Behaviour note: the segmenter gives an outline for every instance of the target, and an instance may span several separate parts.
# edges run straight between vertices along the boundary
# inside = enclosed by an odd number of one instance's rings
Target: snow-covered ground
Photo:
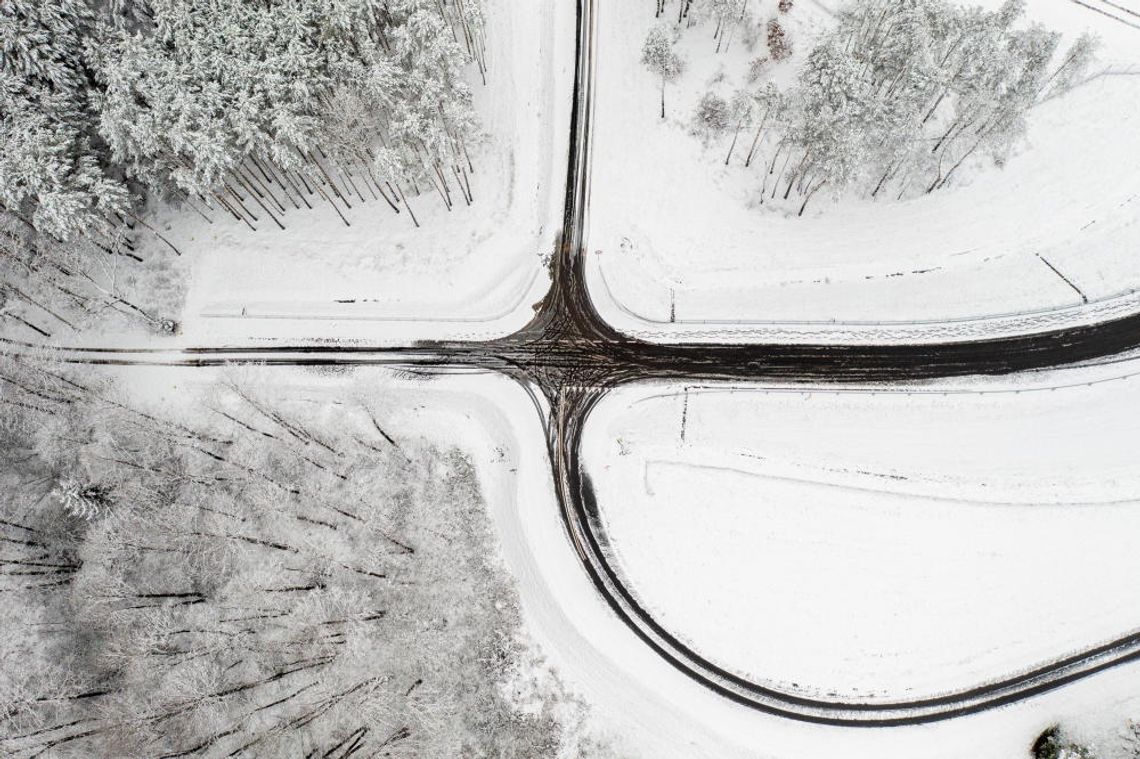
[[[1118,380],[1098,390],[982,396],[878,396],[691,394],[686,436],[689,445],[766,450],[797,478],[869,486],[869,502],[840,521],[851,533],[831,532],[809,512],[828,496],[797,494],[778,524],[824,540],[800,545],[795,566],[824,568],[838,556],[851,556],[844,544],[873,542],[878,509],[891,509],[885,489],[931,495],[935,485],[962,498],[954,525],[940,519],[926,529],[902,512],[946,508],[936,501],[895,497],[896,544],[941,529],[969,557],[995,568],[992,552],[1029,556],[1019,545],[1023,534],[1049,540],[1030,561],[1044,575],[1039,583],[1021,587],[1027,571],[1008,563],[968,589],[997,602],[974,612],[970,623],[990,632],[1013,614],[1056,616],[1041,630],[1000,629],[989,639],[977,632],[978,651],[998,671],[1020,666],[1037,645],[1048,656],[1056,645],[1087,643],[1071,619],[1095,604],[1129,606],[1125,580],[1105,576],[1085,600],[1075,587],[1109,562],[1125,577],[1135,561],[1113,549],[1135,525],[1125,523],[1117,506],[1091,504],[1067,509],[1063,523],[1047,513],[1063,509],[978,503],[1019,499],[1011,490],[1019,478],[1043,477],[1033,492],[1045,502],[1079,501],[1082,484],[1070,484],[1065,472],[1097,453],[1107,457],[1089,476],[1103,475],[1107,484],[1094,495],[1103,501],[1123,497],[1135,476],[1127,467],[1128,453],[1091,440],[1099,427],[1113,439],[1129,430],[1127,414],[1107,415],[1109,402],[1126,400],[1132,384]],[[368,389],[393,433],[460,447],[473,459],[500,539],[504,560],[518,584],[528,631],[571,688],[594,706],[594,719],[631,756],[658,759],[817,759],[821,756],[1004,759],[1023,755],[1033,737],[1056,719],[1097,728],[1114,726],[1140,708],[1135,695],[1135,667],[1109,672],[1028,702],[980,715],[922,727],[881,730],[821,728],[769,717],[733,704],[682,676],[642,643],[600,600],[567,540],[555,502],[541,426],[528,397],[507,379],[488,375],[446,376],[428,383],[403,380],[372,368],[339,372],[275,369],[314,402],[340,403],[351,389]],[[655,443],[675,458],[681,400],[660,386],[629,390],[603,404],[589,423],[590,470],[600,485],[606,517],[645,505],[639,457]],[[805,634],[815,640],[839,630],[846,648],[809,651],[789,633],[775,667],[805,682],[823,666],[837,665],[836,678],[851,674],[840,662],[853,632],[880,633],[892,620],[863,611],[845,615],[838,589],[824,586],[810,605],[820,609],[821,625]],[[131,367],[132,385],[153,402],[171,404],[215,375],[212,371]],[[884,581],[879,601],[862,588],[859,595],[880,612],[893,597],[894,563],[920,547],[890,546],[843,570]],[[690,466],[684,475],[705,488],[703,518],[714,529],[740,489],[731,473],[707,479]],[[669,593],[676,603],[709,571],[708,562],[682,545],[675,556],[654,565],[665,578],[683,568],[693,579]],[[934,617],[954,599],[949,571],[931,580],[932,599],[906,610],[909,619]],[[884,409],[900,414],[890,428],[905,441],[887,451],[879,434],[880,446],[860,446],[857,425],[884,424]],[[987,479],[994,492],[977,492],[987,450],[1000,449],[1005,468]],[[998,512],[1026,513],[1015,540],[1003,542],[987,532],[1007,529]],[[1110,635],[1113,609],[1098,610],[1082,632]],[[1062,426],[1095,450],[1066,458]],[[810,613],[809,604],[797,603],[763,614],[789,620]],[[903,653],[912,662],[933,651],[930,642],[915,637]],[[742,589],[745,594],[781,592],[767,577],[757,577]],[[936,431],[952,436],[940,452],[961,466],[953,469],[934,459]],[[1086,519],[1107,530],[1092,553],[1080,540],[1092,530]],[[661,523],[644,520],[632,526],[650,538],[663,535]],[[614,470],[627,488],[612,498],[604,467]],[[742,583],[728,589],[702,586],[694,598],[722,598]],[[631,450],[624,458],[606,446],[611,431]],[[665,436],[642,440],[630,433],[662,425]],[[1035,612],[1014,592],[1034,593],[1045,608]],[[1039,376],[1039,385],[1069,382],[1068,372]],[[670,498],[665,481],[653,480],[659,506]],[[981,535],[977,549],[960,541],[971,528]],[[751,553],[752,561],[772,562],[767,545]],[[942,672],[955,677],[974,665],[961,661]],[[782,583],[803,582],[804,577],[780,568]],[[875,476],[899,472],[912,475],[909,482]],[[796,472],[794,465],[810,454],[809,471]],[[1090,422],[1084,430],[1071,424],[1083,412]],[[1059,586],[1049,595],[1045,585],[1062,575]],[[1040,412],[1042,421],[1034,428],[1026,415]],[[985,424],[986,412],[1009,424]],[[809,422],[820,433],[817,440],[801,426]],[[655,579],[636,577],[638,591]],[[763,493],[764,484],[751,483],[750,494]],[[836,411],[832,422],[815,410]],[[999,437],[977,439],[971,431]],[[1129,364],[1115,373],[1140,370]],[[728,412],[740,422],[723,423]],[[965,419],[956,433],[953,419]]]
[[[1131,443],[1140,429],[1140,376],[1049,390],[1072,379],[1057,372],[1004,392],[839,392],[640,386],[604,400],[587,426],[586,452],[612,548],[635,592],[669,629],[717,664],[796,693],[879,699],[916,697],[959,689],[1140,629],[1140,601],[1134,588],[1140,565],[1133,538],[1140,529],[1140,477]],[[1137,366],[1084,370],[1075,381],[1121,376]]]
[[[953,188],[904,202],[814,200],[804,219],[752,203],[760,183],[760,168],[737,165],[724,167],[729,137],[705,147],[686,128],[698,97],[710,88],[728,97],[764,44],[751,53],[739,40],[718,56],[709,24],[686,31],[680,46],[690,68],[677,83],[666,86],[668,119],[660,121],[657,83],[639,61],[641,39],[654,22],[652,4],[600,3],[590,236],[590,286],[604,316],[622,329],[661,339],[808,339],[923,339],[924,331],[888,329],[873,322],[944,321],[1081,306],[1081,296],[1048,266],[1053,265],[1092,301],[1119,296],[1140,286],[1140,172],[1136,172],[1135,137],[1140,126],[1140,18],[1114,10],[1134,27],[1071,1],[1029,0],[1028,17],[1064,33],[1064,46],[1086,29],[1098,34],[1102,44],[1092,72],[1104,72],[1065,95],[1035,107],[1026,140],[1004,169],[981,168]],[[823,3],[799,2],[788,16],[792,43],[804,51],[812,32],[831,23]],[[1024,325],[982,323],[947,327],[950,336],[1025,329]],[[772,68],[778,81],[791,78],[790,63]],[[1085,320],[1078,307],[1058,317],[1061,321]],[[775,3],[762,0],[758,17],[773,15]]]
[[[487,37],[488,79],[485,87],[474,70],[470,78],[486,138],[472,151],[474,203],[468,208],[460,198],[450,213],[433,193],[408,199],[422,227],[415,228],[407,213],[396,215],[383,200],[369,200],[344,213],[352,226],[347,228],[327,203],[314,203],[314,210],[291,210],[284,216],[285,232],[264,218],[257,232],[218,212],[211,225],[191,210],[160,210],[152,220],[183,253],[191,275],[182,328],[186,342],[226,342],[287,334],[293,338],[368,337],[372,342],[500,334],[521,326],[531,313],[529,306],[544,291],[546,276],[541,257],[550,253],[559,230],[564,187],[575,30],[573,3],[535,3],[512,0],[488,3]]]
[[[587,425],[586,456],[617,558],[636,592],[663,622],[712,660],[787,689],[873,698],[918,696],[990,679],[1140,627],[1134,579],[1140,564],[1129,538],[1140,528],[1140,474],[1132,455],[1140,396],[1140,364],[1126,363],[1012,380],[965,381],[875,394],[780,388],[692,389],[654,385],[626,389],[603,402]],[[636,58],[651,5],[609,1],[599,7],[599,62],[591,209],[591,289],[605,316],[621,327],[665,337],[725,336],[720,320],[934,320],[1072,305],[1076,294],[1037,257],[1042,255],[1096,299],[1140,285],[1140,266],[1132,255],[1140,180],[1127,158],[1140,116],[1140,77],[1104,76],[1037,110],[1028,144],[1004,171],[982,174],[953,192],[900,204],[858,204],[795,220],[745,206],[750,177],[720,166],[720,145],[705,149],[679,126],[656,120],[656,89]],[[478,98],[489,137],[477,156],[476,205],[448,212],[426,197],[416,204],[422,230],[375,202],[358,208],[349,229],[328,209],[287,215],[288,230],[251,232],[225,220],[209,226],[187,213],[161,219],[192,270],[183,341],[236,343],[250,338],[368,338],[371,342],[502,334],[524,322],[547,279],[540,262],[558,234],[574,34],[573,5],[511,1],[490,9],[490,81]],[[866,757],[912,759],[1005,759],[1024,755],[1032,738],[1056,720],[1103,728],[1140,712],[1135,665],[1113,670],[1024,703],[935,725],[885,730],[822,728],[770,717],[731,703],[681,675],[637,638],[597,595],[568,540],[555,502],[542,427],[527,395],[505,378],[487,375],[446,376],[426,383],[362,367],[335,371],[278,369],[314,403],[340,403],[353,391],[383,400],[391,430],[463,449],[475,462],[508,569],[517,580],[528,632],[628,755],[662,759]],[[1103,63],[1140,62],[1140,30],[1103,22],[1074,4],[1039,0],[1030,9],[1068,32],[1089,26],[1101,31]],[[217,372],[131,367],[132,385],[156,403],[172,404]],[[694,54],[710,40],[689,35],[691,72],[669,95],[678,115],[717,72]],[[827,23],[820,5],[803,0],[794,30]],[[758,325],[731,328],[733,338],[773,333]]]

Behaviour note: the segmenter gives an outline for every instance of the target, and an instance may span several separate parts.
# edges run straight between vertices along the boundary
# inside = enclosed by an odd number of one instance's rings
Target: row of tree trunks
[[[181,202],[210,224],[214,223],[214,214],[219,210],[257,232],[267,220],[280,229],[286,229],[285,217],[290,211],[315,209],[321,202],[330,204],[345,226],[352,226],[347,213],[359,205],[382,201],[397,215],[406,211],[416,228],[420,224],[408,201],[408,195],[402,182],[377,176],[372,165],[372,156],[362,153],[340,160],[318,149],[303,155],[304,163],[299,169],[286,169],[272,162],[252,157],[226,174],[217,189],[206,195],[180,194]],[[465,146],[459,145],[465,165],[425,161],[428,182],[449,211],[454,207],[456,192],[467,206],[474,202],[471,176],[473,168]],[[145,226],[178,254],[178,249],[150,225]],[[412,180],[407,180],[412,197],[420,196],[421,188]]]

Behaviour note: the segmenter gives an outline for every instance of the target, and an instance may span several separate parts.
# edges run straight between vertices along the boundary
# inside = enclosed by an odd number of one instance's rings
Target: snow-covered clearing
[[[598,74],[592,182],[590,286],[604,316],[622,329],[662,339],[809,339],[922,340],[930,329],[892,330],[889,323],[969,319],[1016,312],[1078,307],[1046,321],[1082,321],[1082,297],[1049,266],[1055,267],[1091,301],[1115,297],[1140,286],[1140,174],[1136,170],[1134,142],[1140,118],[1140,30],[1072,2],[1030,0],[1027,16],[1065,34],[1062,47],[1087,28],[1103,42],[1092,71],[1103,73],[1065,95],[1038,105],[1031,114],[1027,139],[1003,169],[981,165],[955,187],[903,202],[819,199],[802,219],[754,203],[763,170],[741,166],[739,144],[731,168],[723,165],[731,134],[705,148],[687,129],[695,103],[710,88],[727,97],[743,81],[749,59],[762,53],[763,39],[752,53],[737,39],[727,53],[715,54],[711,23],[686,30],[679,46],[690,67],[677,83],[666,86],[667,121],[660,121],[657,81],[639,62],[639,44],[654,21],[652,5],[610,2],[598,8]],[[821,3],[799,2],[789,15],[789,35],[800,52],[808,49],[811,30],[826,28],[830,17]],[[987,323],[944,326],[943,337],[1025,329],[1025,324]],[[793,76],[790,62],[770,69],[781,86]],[[762,0],[757,16],[774,15],[774,3]],[[742,134],[745,152],[752,135]]]
[[[566,158],[575,30],[573,4],[503,2],[489,4],[487,28],[488,81],[485,87],[472,66],[471,81],[486,138],[472,151],[474,203],[469,207],[460,200],[450,213],[434,193],[408,199],[422,227],[416,229],[407,213],[395,214],[383,200],[373,200],[361,183],[366,204],[349,195],[355,207],[344,213],[352,226],[347,228],[327,202],[314,202],[314,210],[291,210],[284,216],[285,232],[265,218],[256,232],[217,211],[212,225],[191,210],[158,210],[152,220],[183,253],[191,273],[182,332],[188,342],[228,341],[288,334],[293,338],[364,337],[376,340],[376,322],[384,322],[383,340],[480,336],[505,333],[523,324],[546,282],[541,257],[550,252],[558,233]]]

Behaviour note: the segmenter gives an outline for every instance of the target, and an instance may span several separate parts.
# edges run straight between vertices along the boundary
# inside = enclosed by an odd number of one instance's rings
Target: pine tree
[[[836,193],[855,186],[874,198],[888,192],[898,197],[914,191],[932,192],[950,184],[964,166],[985,156],[1000,166],[1026,130],[1026,115],[1040,97],[1062,92],[1084,74],[1096,46],[1093,38],[1081,37],[1056,64],[1059,35],[1038,24],[1023,24],[1024,0],[1009,0],[994,11],[960,7],[941,0],[858,0],[839,13],[837,27],[822,39],[807,57],[793,89],[779,98],[780,135],[763,181],[766,197],[801,198],[800,213],[813,195],[827,188]],[[784,38],[775,19],[768,40],[779,48]]]
[[[728,165],[737,142],[741,129],[755,118],[756,104],[756,99],[752,93],[744,89],[740,89],[734,93],[729,105],[729,117],[734,126],[733,137],[724,164]]]
[[[701,9],[702,13],[710,16],[715,23],[713,36],[717,41],[716,52],[720,52],[727,47],[736,28],[745,18],[747,11],[747,0],[704,0]]]
[[[87,520],[95,519],[105,513],[113,503],[113,498],[108,488],[95,484],[85,484],[73,478],[65,477],[59,481],[53,493],[58,502],[69,514]]]
[[[773,83],[769,82],[758,92],[754,95],[756,106],[762,113],[748,153],[745,160],[745,167],[750,166],[756,153],[766,127],[775,120],[784,108],[784,101],[782,95]]]
[[[95,6],[88,0],[9,0],[0,5],[0,201],[6,209],[30,219],[37,229],[63,240],[101,221],[109,213],[123,212],[129,204],[129,195],[96,134],[96,120],[91,95],[96,89],[85,54],[97,30]]]
[[[661,118],[665,119],[665,83],[675,81],[684,71],[684,62],[676,52],[677,31],[661,23],[651,28],[642,47],[642,63],[660,78],[661,108]]]
[[[1080,35],[1065,54],[1060,64],[1046,82],[1043,91],[1046,97],[1050,97],[1062,94],[1069,90],[1085,76],[1088,68],[1094,59],[1100,43],[1094,35],[1086,32]]]
[[[331,202],[338,213],[366,192],[400,212],[398,184],[433,187],[449,208],[460,195],[467,204],[473,199],[465,141],[478,131],[464,69],[472,61],[484,72],[479,1],[389,0],[380,10],[369,0],[309,0],[255,4],[237,0],[155,0],[152,20],[140,31],[118,30],[95,59],[106,91],[101,102],[101,127],[109,144],[133,176],[155,191],[213,198],[246,224],[263,214],[278,225],[286,204],[308,203],[296,185]],[[391,174],[377,176],[376,150],[385,145],[401,160],[384,162]],[[354,105],[352,128],[345,130],[348,104]],[[266,185],[277,181],[280,198]]]

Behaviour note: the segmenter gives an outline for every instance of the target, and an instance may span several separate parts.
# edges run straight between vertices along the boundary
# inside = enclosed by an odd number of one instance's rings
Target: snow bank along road
[[[152,349],[47,348],[58,359],[87,364],[215,366],[239,361],[284,365],[389,365],[422,372],[491,371],[507,375],[528,391],[543,421],[558,500],[567,532],[593,583],[616,614],[652,648],[685,674],[728,698],[762,711],[802,721],[847,726],[882,726],[924,723],[977,712],[1015,702],[1140,658],[1140,633],[1044,661],[1029,671],[996,678],[956,692],[890,703],[808,698],[750,681],[717,666],[667,632],[636,600],[608,558],[592,486],[579,455],[583,427],[596,404],[610,389],[638,381],[823,383],[865,387],[870,383],[899,383],[972,375],[997,375],[1085,363],[1100,363],[1140,347],[1140,312],[1077,327],[969,341],[879,345],[789,344],[654,344],[618,332],[599,317],[589,297],[584,272],[584,242],[589,196],[589,149],[593,72],[593,7],[596,0],[579,0],[577,53],[562,245],[551,264],[551,287],[528,325],[508,337],[486,341],[436,341],[382,348],[359,345],[276,345],[245,348],[210,346],[174,350]],[[38,346],[5,341],[11,350],[33,353]]]

